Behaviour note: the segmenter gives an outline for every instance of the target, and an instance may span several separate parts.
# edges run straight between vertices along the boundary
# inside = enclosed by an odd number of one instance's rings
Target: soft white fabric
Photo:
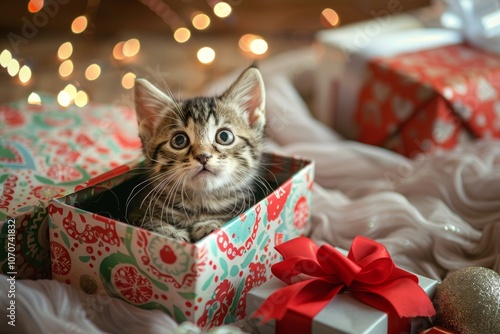
[[[314,192],[312,216],[313,225],[311,237],[348,249],[355,235],[365,235],[382,243],[388,248],[398,265],[419,274],[441,280],[450,272],[466,266],[478,265],[488,267],[500,273],[500,141],[482,140],[462,146],[454,150],[412,160],[384,149],[339,139],[338,135],[314,120],[297,90],[293,88],[291,75],[293,71],[272,72],[262,68],[267,91],[267,101],[268,135],[273,143],[269,149],[313,159],[316,163],[316,186]],[[281,62],[282,68],[293,68],[293,59]],[[283,109],[292,113],[284,119],[285,125],[274,120],[283,118]],[[295,60],[300,67],[300,60]]]
[[[197,334],[203,332],[192,323],[176,324],[174,320],[160,310],[145,310],[138,308],[119,299],[104,296],[88,295],[66,284],[51,280],[16,280],[14,289],[10,288],[9,276],[0,275],[0,305],[2,321],[1,333],[10,334],[57,334],[61,333],[82,334],[127,333],[155,334],[159,333],[186,334]],[[239,334],[243,333],[240,329],[234,326],[223,326],[207,333],[213,334]],[[15,327],[6,323],[10,320],[6,313],[12,299],[15,303]],[[15,297],[9,296],[8,291],[14,291]]]

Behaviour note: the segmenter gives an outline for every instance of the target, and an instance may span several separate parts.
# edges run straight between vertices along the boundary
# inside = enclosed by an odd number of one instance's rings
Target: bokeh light
[[[44,0],[30,0],[28,4],[28,11],[31,13],[35,13],[39,11],[43,8],[44,4]]]
[[[13,57],[13,60],[12,58],[7,66],[7,73],[13,77],[17,75],[19,71],[20,67],[20,66],[19,62],[15,59]]]
[[[188,28],[182,27],[177,29],[176,29],[174,33],[174,39],[179,43],[184,43],[188,41],[190,39],[191,33]]]
[[[90,81],[96,80],[100,76],[101,72],[101,69],[99,65],[94,63],[88,66],[85,71],[85,78]]]
[[[325,8],[322,12],[320,18],[321,23],[326,27],[333,27],[337,26],[340,22],[340,19],[338,13],[334,10],[330,8]]]
[[[132,72],[128,72],[124,74],[121,81],[122,87],[126,89],[130,89],[134,87],[135,83],[136,75]]]
[[[59,59],[61,60],[65,60],[69,58],[72,54],[73,52],[73,48],[72,43],[68,41],[62,44],[61,45],[58,50],[57,54]]]
[[[7,67],[12,59],[12,55],[10,51],[6,49],[0,53],[0,65],[5,68]]]
[[[117,60],[121,60],[125,59],[125,56],[123,52],[123,47],[125,43],[126,42],[120,41],[122,42],[117,43],[113,49],[113,57]]]
[[[72,98],[71,97],[67,91],[63,90],[61,91],[60,91],[57,97],[57,101],[59,104],[60,105],[64,107],[68,107],[71,103]]]
[[[31,70],[27,65],[23,65],[19,71],[19,78],[21,82],[21,83],[25,84],[29,82],[31,78],[32,74]]]
[[[123,45],[123,55],[126,57],[131,57],[136,56],[140,49],[140,43],[138,39],[134,38],[126,41]]]
[[[69,94],[68,95],[72,101],[75,97],[77,93],[77,89],[73,84],[69,84],[62,90]]]
[[[258,38],[258,36],[251,34],[244,34],[239,40],[239,48],[246,52],[250,52],[250,46],[251,42],[257,38]]]
[[[211,22],[209,16],[203,13],[199,12],[197,12],[192,18],[192,23],[195,28],[199,30],[202,30],[207,29]]]
[[[268,51],[268,45],[266,41],[262,38],[256,38],[250,43],[249,47],[251,52],[257,55],[261,55]]]
[[[212,48],[208,47],[202,47],[197,53],[197,57],[200,62],[204,64],[209,64],[213,62],[215,58],[215,52]]]
[[[216,4],[213,9],[215,15],[221,18],[223,18],[227,17],[231,14],[232,10],[231,6],[227,3],[225,2],[220,2]]]
[[[74,68],[73,63],[71,60],[65,60],[59,67],[59,73],[61,77],[67,77],[71,75],[73,71]]]
[[[88,25],[88,21],[86,17],[87,16],[82,15],[74,19],[71,25],[71,29],[73,33],[78,34],[82,33],[86,29]]]
[[[74,99],[74,101],[75,105],[79,107],[83,107],[88,104],[89,98],[88,94],[85,91],[81,90],[79,91],[78,91]]]
[[[28,96],[28,104],[35,105],[41,105],[41,99],[39,95],[37,93],[33,92]]]

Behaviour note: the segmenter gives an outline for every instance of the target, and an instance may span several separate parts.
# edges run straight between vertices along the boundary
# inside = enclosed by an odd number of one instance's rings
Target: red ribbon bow
[[[383,245],[364,237],[359,236],[354,239],[347,257],[328,244],[319,247],[310,239],[303,237],[296,238],[275,247],[285,260],[272,266],[272,273],[288,285],[270,295],[252,317],[262,319],[263,324],[272,319],[277,319],[276,333],[310,333],[313,317],[324,307],[343,289],[347,289],[353,297],[371,306],[389,313],[389,333],[393,332],[392,327],[399,327],[401,318],[420,316],[431,316],[435,314],[435,310],[428,296],[418,284],[418,279],[415,275],[396,267],[389,254]],[[391,326],[391,313],[397,315],[396,323]]]

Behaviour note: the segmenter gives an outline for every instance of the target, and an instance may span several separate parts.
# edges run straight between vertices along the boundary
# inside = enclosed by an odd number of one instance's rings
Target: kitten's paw
[[[194,243],[195,242],[201,239],[207,235],[211,233],[222,226],[225,222],[226,221],[218,220],[206,220],[208,221],[203,221],[195,223],[192,228],[191,231],[191,239]]]
[[[179,229],[172,225],[165,224],[161,224],[163,225],[157,227],[155,230],[157,232],[168,237],[182,241],[189,242],[190,242],[190,237],[189,233],[187,229]]]

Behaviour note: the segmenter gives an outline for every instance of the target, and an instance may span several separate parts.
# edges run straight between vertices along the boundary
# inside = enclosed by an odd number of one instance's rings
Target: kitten
[[[252,66],[245,70],[240,76],[220,97],[198,97],[180,101],[174,100],[144,79],[137,79],[135,86],[135,103],[140,135],[149,175],[139,196],[135,193],[131,196],[135,197],[128,220],[134,224],[179,240],[195,242],[218,228],[253,204],[253,182],[258,176],[265,122],[265,97],[264,84],[259,70]]]

